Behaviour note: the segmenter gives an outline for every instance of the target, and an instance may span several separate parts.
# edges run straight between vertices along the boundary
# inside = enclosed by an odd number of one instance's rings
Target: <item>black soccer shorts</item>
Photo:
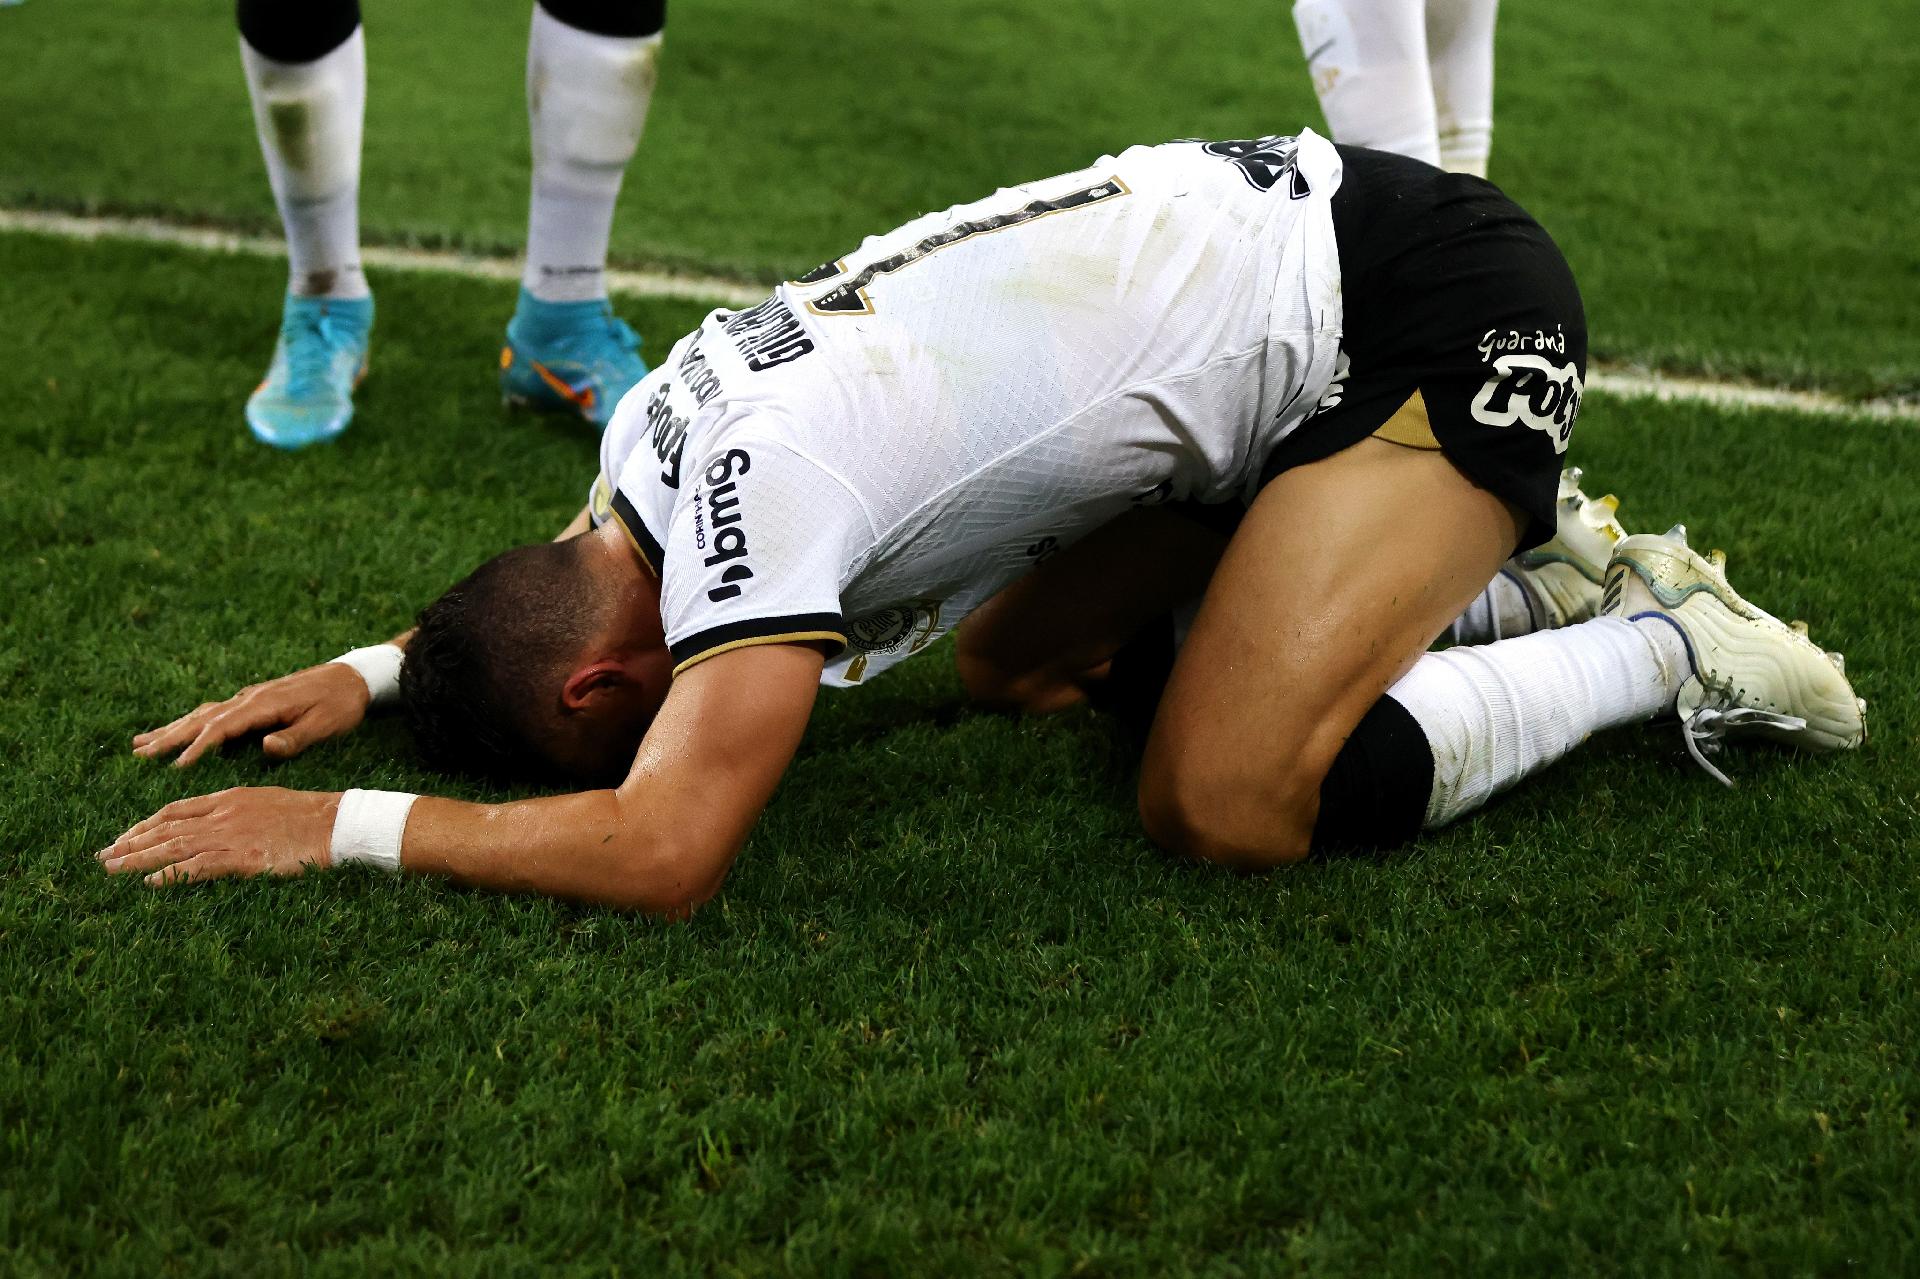
[[[1582,300],[1563,255],[1538,223],[1490,183],[1393,154],[1340,145],[1345,176],[1331,204],[1344,296],[1343,339],[1335,377],[1313,414],[1273,450],[1260,473],[1263,484],[1288,469],[1330,456],[1374,434],[1411,447],[1438,448],[1477,485],[1516,505],[1531,519],[1518,550],[1536,545],[1553,536],[1558,478],[1585,384],[1587,340]]]

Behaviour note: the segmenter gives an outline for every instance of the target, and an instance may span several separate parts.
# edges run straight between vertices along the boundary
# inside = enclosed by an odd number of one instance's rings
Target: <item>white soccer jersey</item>
[[[1139,503],[1249,499],[1265,456],[1311,412],[1334,371],[1343,311],[1329,199],[1340,182],[1340,157],[1322,137],[1301,136],[1132,148],[1082,171],[1025,185],[915,220],[800,278],[748,311],[716,311],[622,400],[605,434],[591,508],[596,523],[616,517],[662,580],[662,620],[678,670],[734,646],[822,638],[840,647],[822,682],[855,684],[924,647],[1040,560]]]

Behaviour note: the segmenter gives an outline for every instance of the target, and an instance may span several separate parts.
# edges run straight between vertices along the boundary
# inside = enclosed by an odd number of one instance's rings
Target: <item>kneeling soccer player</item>
[[[1485,181],[1303,135],[1148,147],[913,221],[790,283],[752,310],[714,313],[624,399],[606,433],[588,507],[558,541],[506,551],[429,606],[408,636],[243,692],[134,739],[138,754],[192,760],[235,735],[264,730],[267,754],[284,757],[358,724],[370,702],[402,701],[428,756],[457,767],[580,779],[605,788],[494,806],[355,789],[342,796],[247,788],[171,803],[100,854],[108,869],[162,882],[366,862],[503,890],[536,891],[680,916],[712,897],[798,746],[819,686],[864,682],[958,624],[963,678],[983,699],[1043,711],[1099,689],[1126,648],[1206,585],[1156,708],[1138,798],[1147,832],[1166,848],[1240,868],[1278,867],[1323,846],[1392,847],[1462,815],[1601,729],[1678,713],[1696,750],[1747,732],[1822,751],[1859,745],[1864,715],[1836,659],[1742,599],[1679,535],[1630,537],[1560,469],[1581,396],[1587,339],[1576,285],[1547,234]],[[1194,511],[1234,516],[1219,562]],[[1476,646],[1426,651],[1447,627]]]

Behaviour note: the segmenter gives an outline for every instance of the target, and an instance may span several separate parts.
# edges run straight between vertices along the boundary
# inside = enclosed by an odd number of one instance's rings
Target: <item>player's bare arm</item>
[[[175,767],[188,767],[228,742],[259,733],[263,752],[273,759],[289,759],[318,743],[348,733],[362,723],[375,697],[367,675],[354,665],[337,659],[242,689],[222,701],[204,703],[167,724],[138,734],[132,739],[133,753],[149,760],[174,756]],[[579,535],[592,527],[585,507],[555,538],[556,542]],[[385,643],[402,655],[413,632],[410,628]]]
[[[422,797],[406,819],[401,869],[492,890],[537,893],[678,918],[713,896],[788,764],[804,732],[824,658],[816,646],[781,644],[735,649],[694,667],[675,683],[620,786],[492,805]],[[329,846],[341,795],[270,788],[240,788],[172,803],[132,828],[98,856],[109,873],[141,873],[155,886],[233,876],[292,875],[332,867]]]

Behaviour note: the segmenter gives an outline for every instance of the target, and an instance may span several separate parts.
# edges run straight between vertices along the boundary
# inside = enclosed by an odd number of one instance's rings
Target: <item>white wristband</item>
[[[397,874],[401,866],[401,847],[410,810],[418,796],[410,793],[353,789],[345,792],[340,801],[330,839],[330,855],[335,866],[362,861]]]
[[[400,672],[405,652],[394,644],[385,643],[355,649],[333,660],[331,664],[346,665],[360,675],[369,690],[372,706],[379,707],[390,705],[398,699],[400,686]]]

